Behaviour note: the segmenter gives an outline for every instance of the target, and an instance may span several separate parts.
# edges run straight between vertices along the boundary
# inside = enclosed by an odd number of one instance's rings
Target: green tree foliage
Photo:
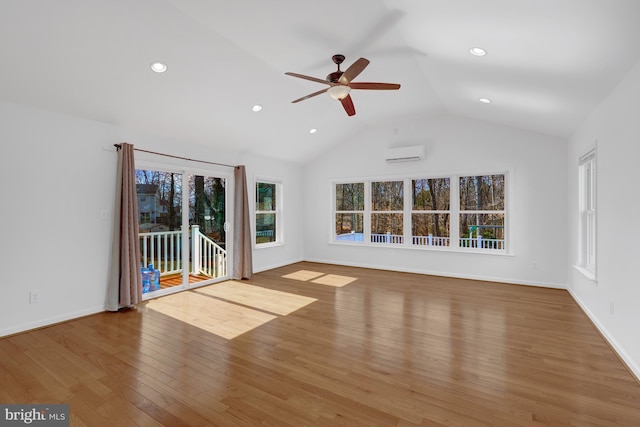
[[[450,178],[435,178],[431,179],[418,179],[412,181],[413,193],[413,211],[428,211],[433,213],[416,213],[412,214],[412,234],[415,236],[425,236],[429,235],[445,237],[449,237],[449,224],[450,214],[438,212],[441,211],[448,211],[450,207]]]
[[[345,183],[343,184],[336,184],[336,234],[338,235],[352,232],[363,233],[363,214],[358,212],[364,211],[364,183]]]

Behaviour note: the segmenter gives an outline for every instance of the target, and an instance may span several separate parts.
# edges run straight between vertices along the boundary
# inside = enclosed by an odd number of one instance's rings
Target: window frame
[[[495,173],[493,174],[466,174],[456,176],[458,193],[461,187],[461,180],[465,178],[490,177],[502,175],[504,177],[503,190],[503,204],[502,209],[471,209],[460,206],[460,192],[457,197],[458,204],[457,215],[460,223],[462,215],[469,215],[478,217],[484,215],[488,216],[495,215],[502,216],[502,229],[503,239],[487,239],[480,236],[480,230],[484,228],[494,228],[497,226],[480,226],[478,223],[478,229],[470,229],[468,237],[464,238],[471,249],[475,245],[482,245],[483,248],[474,247],[474,249],[485,249],[492,251],[498,250],[502,251],[506,250],[507,240],[504,236],[506,236],[507,209],[507,192],[508,188],[507,181],[507,173]],[[462,248],[460,244],[462,237],[458,235],[457,240],[458,246]],[[498,246],[502,245],[502,248],[496,247],[484,248],[485,243],[489,246]],[[472,237],[473,231],[476,231],[476,238]],[[460,228],[458,223],[458,233],[460,233]]]
[[[330,222],[332,230],[330,236],[332,236],[330,239],[334,241],[348,241],[352,243],[361,244],[368,238],[368,234],[366,233],[368,220],[366,212],[366,208],[369,201],[367,198],[367,192],[365,188],[366,184],[363,180],[344,181],[337,181],[332,183],[332,217]],[[345,184],[362,184],[363,186],[362,209],[344,210],[337,210],[337,186]],[[337,239],[336,222],[337,215],[360,215],[363,228],[363,236],[362,240],[354,240],[347,238]],[[340,237],[347,236],[344,234],[339,234]],[[355,233],[353,230],[351,234]]]
[[[284,244],[283,221],[283,180],[279,178],[256,176],[254,180],[254,200],[253,229],[254,230],[252,240],[253,247],[257,249],[266,248],[283,245]],[[275,240],[271,242],[267,242],[259,243],[256,241],[257,237],[257,217],[262,214],[271,214],[275,215]],[[267,184],[275,186],[275,210],[263,211],[258,209],[258,204],[257,193],[259,184]]]
[[[396,176],[370,176],[365,178],[337,179],[330,180],[331,208],[331,218],[329,236],[329,243],[339,245],[349,245],[373,247],[402,248],[416,250],[498,255],[513,255],[511,251],[513,236],[509,211],[512,200],[511,188],[513,172],[509,169],[499,169],[497,170],[484,170],[480,173],[474,173],[467,171],[459,173],[425,174],[416,174]],[[459,183],[460,177],[471,176],[487,176],[489,175],[504,175],[504,210],[499,212],[504,215],[504,241],[502,249],[479,248],[460,247],[459,219],[461,214],[467,212],[460,209]],[[416,180],[436,179],[445,178],[449,179],[449,210],[437,210],[438,213],[449,215],[449,246],[414,244],[412,234],[412,214],[424,212],[413,210],[412,189],[412,182]],[[389,181],[403,181],[404,202],[403,207],[403,219],[404,227],[402,243],[372,243],[371,238],[371,214],[375,212],[372,208],[371,195],[371,186],[373,182],[387,182]],[[363,182],[364,186],[364,228],[362,241],[346,241],[337,239],[335,227],[336,209],[336,184],[354,184]],[[427,213],[434,213],[435,211],[423,211]]]
[[[383,180],[369,180],[368,184],[369,192],[369,210],[368,214],[369,226],[369,238],[366,242],[376,245],[404,245],[406,240],[405,236],[406,232],[406,179],[385,179]],[[401,182],[400,186],[402,210],[392,209],[375,209],[375,202],[373,199],[373,187],[375,183],[383,184],[386,183],[391,183]],[[386,215],[395,216],[400,215],[402,219],[402,235],[397,235],[389,231],[385,233],[373,233],[372,227],[374,222],[374,215]],[[365,196],[366,192],[367,184],[365,184]]]
[[[425,246],[425,247],[438,246],[447,248],[451,247],[452,237],[452,216],[451,211],[452,207],[451,198],[452,200],[451,176],[427,177],[409,178],[408,182],[411,184],[410,189],[411,190],[406,199],[410,204],[408,231],[407,236],[411,237],[411,245],[420,247]],[[415,182],[420,181],[436,180],[437,179],[444,179],[448,180],[448,186],[449,198],[448,209],[416,209],[412,194],[415,190]],[[424,236],[415,236],[413,233],[413,219],[414,215],[449,215],[449,224],[447,236],[434,236],[430,235]],[[415,242],[417,241],[423,241],[426,236],[428,244],[421,244]]]
[[[597,266],[597,155],[596,150],[594,147],[578,159],[578,191],[579,195],[578,216],[578,253],[577,268],[588,278],[592,280],[596,280]]]

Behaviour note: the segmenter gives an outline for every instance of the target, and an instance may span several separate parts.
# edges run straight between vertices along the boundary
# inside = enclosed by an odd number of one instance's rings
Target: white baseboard
[[[106,311],[104,306],[100,306],[60,315],[37,320],[38,321],[24,323],[19,325],[14,325],[8,328],[0,329],[0,337],[23,332],[47,326],[81,317]]]
[[[343,262],[337,262],[334,260],[324,260],[320,259],[306,258],[305,261],[348,266],[400,272],[412,273],[445,277],[483,281],[532,286],[559,289],[567,289],[566,284],[562,284],[549,282],[535,281],[528,281],[517,279],[504,278],[488,276],[463,274],[426,270],[407,268],[399,268],[395,266],[372,265]]]
[[[573,291],[569,287],[568,291],[572,297],[584,312],[586,314],[608,343],[640,383],[640,368],[637,364],[624,350],[615,339],[593,313]]]

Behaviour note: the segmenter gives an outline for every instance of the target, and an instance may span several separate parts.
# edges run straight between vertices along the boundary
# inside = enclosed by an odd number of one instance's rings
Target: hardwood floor
[[[104,313],[0,339],[0,403],[69,403],[72,425],[103,426],[155,425],[222,426],[509,426],[640,426],[640,387],[566,291],[307,263],[299,263],[255,275],[251,281],[225,282],[148,301],[132,311]]]

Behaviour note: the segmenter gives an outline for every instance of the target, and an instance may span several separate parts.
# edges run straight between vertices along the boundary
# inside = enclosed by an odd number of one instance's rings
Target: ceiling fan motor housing
[[[342,75],[344,73],[341,71],[336,71],[327,75],[326,80],[333,83],[337,83]]]
[[[337,83],[343,73],[340,69],[340,65],[344,62],[345,58],[345,56],[341,54],[337,54],[332,56],[333,63],[334,62],[337,66],[337,71],[329,74],[328,76],[327,74],[326,80],[331,82],[333,83]]]

